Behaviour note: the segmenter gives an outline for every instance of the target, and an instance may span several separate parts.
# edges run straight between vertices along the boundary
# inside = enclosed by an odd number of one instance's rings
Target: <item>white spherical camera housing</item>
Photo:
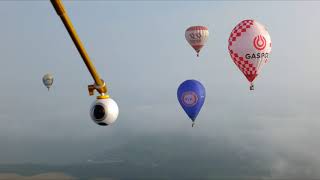
[[[115,122],[118,116],[119,110],[116,102],[110,98],[106,98],[108,99],[97,99],[91,106],[90,111],[90,115],[92,120],[99,125],[103,126],[107,126]]]

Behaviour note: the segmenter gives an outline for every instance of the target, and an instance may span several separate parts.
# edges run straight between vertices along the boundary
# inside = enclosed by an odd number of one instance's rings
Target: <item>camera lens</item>
[[[101,105],[95,105],[93,114],[96,120],[101,120],[105,115],[105,108]]]

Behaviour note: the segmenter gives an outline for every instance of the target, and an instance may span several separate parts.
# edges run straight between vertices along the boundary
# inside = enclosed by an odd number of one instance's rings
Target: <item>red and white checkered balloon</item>
[[[266,29],[263,25],[258,22],[254,20],[244,20],[239,23],[232,31],[229,38],[228,43],[228,47],[231,58],[248,80],[248,81],[252,83],[259,73],[264,64],[268,61],[268,58],[271,51],[271,39]]]
[[[199,53],[201,49],[205,44],[207,41],[209,34],[208,28],[204,26],[190,26],[185,32],[185,37],[188,42],[194,49],[197,53],[197,56],[199,56]]]

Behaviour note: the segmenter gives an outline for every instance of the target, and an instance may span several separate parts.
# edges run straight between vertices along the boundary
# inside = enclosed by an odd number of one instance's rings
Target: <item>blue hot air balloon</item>
[[[199,81],[195,80],[187,80],[180,84],[180,85],[177,91],[177,97],[178,99],[180,104],[186,113],[193,122],[192,127],[194,126],[194,122],[202,107],[204,103],[205,99],[205,89],[204,87]]]

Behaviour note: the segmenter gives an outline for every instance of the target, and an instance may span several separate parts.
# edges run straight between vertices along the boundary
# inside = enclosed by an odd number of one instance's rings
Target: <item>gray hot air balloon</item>
[[[42,79],[43,83],[48,89],[49,92],[49,88],[52,86],[54,78],[53,77],[51,74],[45,74]]]

